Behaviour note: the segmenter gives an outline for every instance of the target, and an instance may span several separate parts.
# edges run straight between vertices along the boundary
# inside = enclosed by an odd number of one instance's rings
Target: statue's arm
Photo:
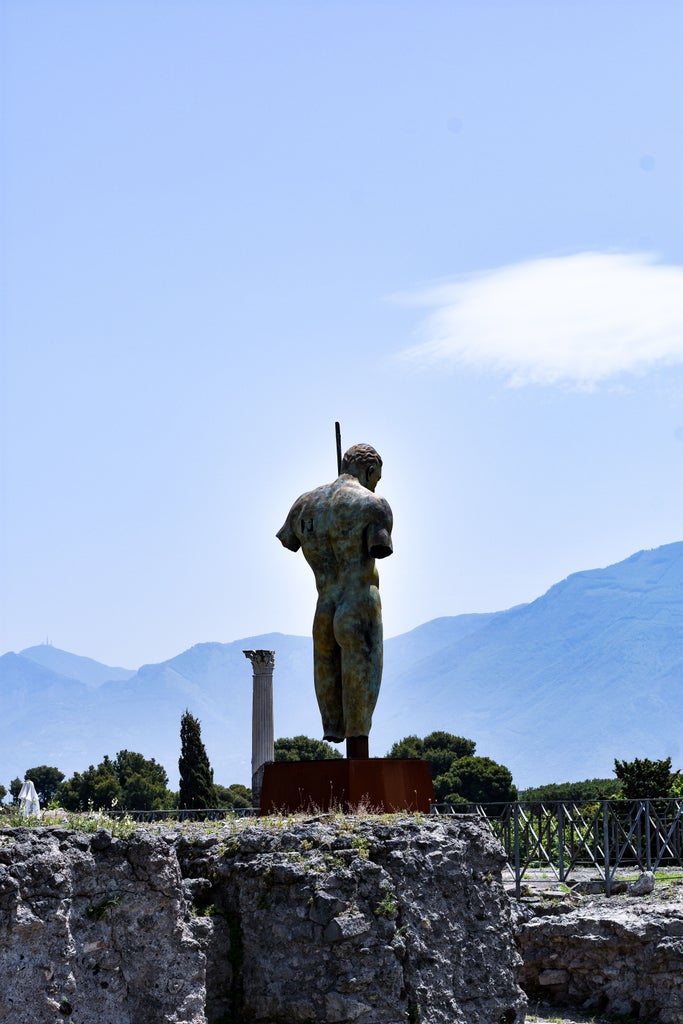
[[[366,541],[369,554],[374,558],[383,558],[393,554],[393,545],[391,535],[393,524],[393,515],[387,502],[383,498],[378,498],[374,507],[372,520],[367,528]]]
[[[295,532],[292,524],[296,522],[300,516],[301,499],[298,499],[292,507],[283,525],[276,535],[284,547],[295,552],[299,550],[301,546],[301,541]]]
[[[301,546],[301,543],[291,527],[290,516],[276,535],[284,547],[295,552],[299,550]]]

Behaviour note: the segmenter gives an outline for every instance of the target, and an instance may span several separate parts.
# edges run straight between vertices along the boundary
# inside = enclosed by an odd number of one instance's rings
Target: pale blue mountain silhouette
[[[574,574],[531,603],[496,613],[436,619],[385,642],[385,673],[370,740],[372,756],[383,756],[400,737],[443,729],[476,740],[478,753],[509,765],[519,786],[611,776],[614,758],[673,756],[674,767],[683,767],[683,541],[639,553],[616,565]],[[180,716],[187,707],[201,720],[203,738],[219,783],[250,782],[252,671],[243,649],[275,649],[274,699],[276,736],[320,735],[320,723],[313,693],[311,639],[272,633],[232,642],[199,644],[164,663],[143,666],[132,675],[46,646],[0,657],[0,716],[4,734],[0,749],[0,780],[4,785],[33,765],[54,764],[68,775],[122,749],[137,750],[163,763],[176,787]]]
[[[108,681],[128,679],[135,674],[135,670],[104,665],[92,659],[69,653],[56,648],[50,644],[44,644],[35,646],[22,650],[21,655],[52,671],[71,679],[75,679],[94,687],[101,685]]]

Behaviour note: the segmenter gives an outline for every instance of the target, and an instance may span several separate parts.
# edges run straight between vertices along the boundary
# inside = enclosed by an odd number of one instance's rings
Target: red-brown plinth
[[[429,763],[418,759],[369,758],[270,763],[265,765],[259,814],[307,812],[318,810],[340,809],[347,812],[361,805],[380,812],[415,811],[429,813],[434,796]]]

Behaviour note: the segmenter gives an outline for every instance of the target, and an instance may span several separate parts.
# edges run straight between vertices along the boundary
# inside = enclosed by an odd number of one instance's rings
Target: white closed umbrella
[[[34,784],[32,780],[25,780],[19,794],[19,800],[22,805],[22,812],[25,817],[36,816],[40,815],[40,808],[39,799]]]

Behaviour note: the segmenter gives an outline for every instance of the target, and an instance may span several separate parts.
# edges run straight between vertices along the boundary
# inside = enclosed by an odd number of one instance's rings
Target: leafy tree
[[[387,754],[387,758],[422,758],[423,753],[424,743],[417,735],[412,734],[395,743]]]
[[[474,756],[476,745],[474,741],[443,732],[434,732],[425,737],[423,757],[428,760],[434,777],[438,777],[449,770],[455,761],[459,761],[463,758]]]
[[[252,790],[241,784],[231,784],[228,788],[219,784],[214,785],[216,796],[216,807],[223,808],[251,808],[253,804]]]
[[[519,800],[537,803],[552,802],[570,802],[591,801],[615,798],[621,793],[621,783],[616,779],[591,779],[578,782],[555,783],[526,789],[519,793]]]
[[[435,783],[435,795],[438,802],[448,804],[455,808],[460,812],[469,812],[470,806],[470,800],[453,792],[445,792],[443,796],[437,796],[437,789],[442,792],[442,787],[437,787]],[[440,779],[446,779],[448,776],[441,776]],[[444,790],[448,788],[446,784],[443,789]]]
[[[8,791],[7,790],[4,786],[0,784],[0,803],[2,803],[3,802]]]
[[[168,777],[164,767],[153,759],[146,759],[142,754],[123,750],[118,753],[114,762],[114,770],[122,790],[121,801],[124,809],[161,809],[169,807],[172,800],[168,787]]]
[[[476,743],[472,740],[442,731],[434,731],[422,739],[415,735],[411,735],[394,744],[387,756],[392,758],[417,757],[429,761],[437,801],[451,803],[463,807],[472,802],[507,802],[517,799],[517,794],[510,771],[504,766],[489,759],[475,756]]]
[[[82,773],[75,772],[73,777],[62,784],[56,795],[60,802],[67,810],[79,810],[91,806],[97,809],[115,807],[126,810],[159,809],[170,807],[173,802],[173,796],[167,788],[168,778],[165,769],[153,759],[147,759],[140,753],[124,750],[119,752],[113,761],[107,754],[97,767],[92,765]]]
[[[109,808],[113,805],[122,805],[122,790],[115,770],[115,766],[107,754],[97,767],[91,765],[83,773],[75,772],[72,778],[63,783],[58,792],[58,800],[68,810],[78,811],[91,806],[98,809]]]
[[[12,798],[12,803],[15,805],[19,803],[19,794],[21,790],[24,781],[17,777],[10,782],[10,794]]]
[[[313,739],[303,735],[299,735],[291,738],[280,738],[276,740],[274,746],[276,762],[293,761],[305,761],[335,759],[341,758],[341,754],[327,742]]]
[[[25,774],[25,778],[33,781],[38,795],[41,806],[45,807],[53,800],[61,784],[64,780],[65,776],[58,768],[44,765],[29,769]]]
[[[437,801],[482,803],[509,802],[517,799],[517,792],[509,769],[486,757],[465,756],[454,761],[449,771],[433,780]]]
[[[476,748],[476,743],[471,740],[442,731],[436,731],[421,739],[415,735],[411,735],[394,744],[387,756],[391,758],[405,758],[416,757],[429,761],[432,774],[434,779],[448,772],[454,760],[462,757],[473,756]]]
[[[671,756],[664,760],[636,759],[630,762],[615,760],[614,772],[622,784],[622,795],[624,799],[633,800],[657,797],[667,797],[672,795],[674,786],[682,773],[672,770]]]
[[[181,754],[179,760],[180,779],[179,802],[181,808],[202,809],[216,807],[216,794],[214,788],[213,772],[201,736],[200,722],[187,709],[181,719]]]

